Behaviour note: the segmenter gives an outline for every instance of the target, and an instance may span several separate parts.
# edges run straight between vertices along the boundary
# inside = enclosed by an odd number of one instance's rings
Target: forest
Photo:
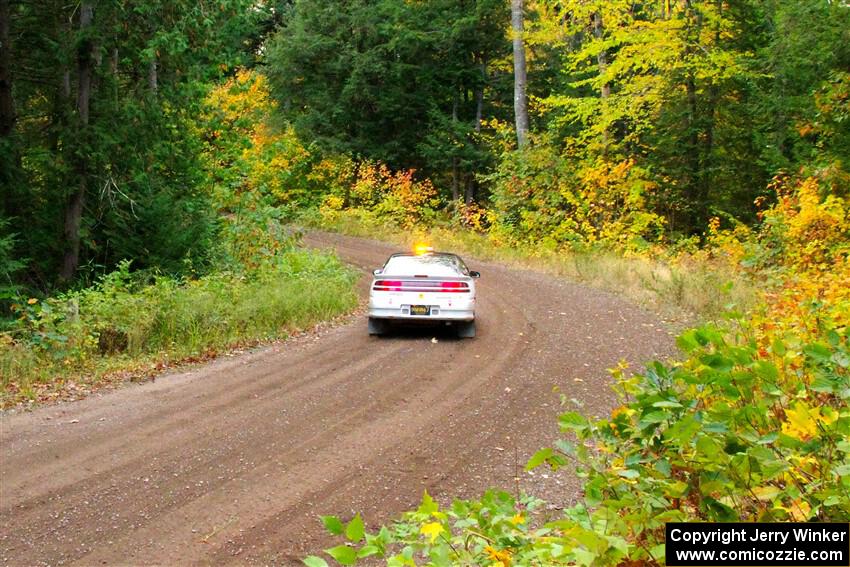
[[[537,452],[528,467],[578,467],[584,480],[584,500],[544,527],[529,520],[539,502],[496,492],[443,510],[428,496],[398,523],[367,535],[359,514],[347,524],[326,516],[325,527],[350,541],[327,552],[342,565],[380,554],[392,565],[409,565],[422,553],[434,564],[659,564],[665,521],[846,520],[850,515],[850,106],[850,4],[841,0],[324,0],[110,1],[0,0],[0,376],[4,407],[60,398],[69,379],[91,384],[120,370],[148,375],[164,358],[200,360],[237,345],[259,342],[354,309],[356,274],[333,256],[305,252],[298,244],[303,226],[388,238],[401,231],[443,240],[480,256],[517,257],[551,266],[616,258],[617,266],[651,266],[655,302],[685,309],[696,326],[680,335],[681,363],[652,363],[640,375],[613,368],[623,406],[601,421],[571,410],[561,417],[562,444]],[[319,273],[331,283],[320,291],[304,282]],[[305,563],[325,566],[325,559],[312,555]]]
[[[15,288],[43,293],[90,284],[128,258],[135,268],[177,274],[214,269],[224,207],[215,198],[218,170],[230,165],[205,158],[233,150],[217,141],[206,94],[240,72],[261,73],[271,96],[263,119],[287,145],[300,170],[268,172],[281,187],[261,181],[255,189],[263,203],[288,215],[342,197],[346,209],[358,198],[335,186],[352,186],[373,167],[411,174],[411,181],[434,187],[428,208],[457,220],[476,206],[486,209],[485,227],[508,238],[564,246],[591,243],[638,248],[659,242],[703,241],[710,219],[717,218],[723,227],[756,226],[759,213],[775,201],[774,185],[802,172],[813,173],[837,198],[846,196],[848,64],[848,7],[839,1],[673,2],[531,2],[520,15],[525,80],[524,151],[516,151],[511,5],[503,0],[412,2],[129,2],[71,4],[3,0],[0,63],[0,139],[3,163],[0,272],[6,296]]]

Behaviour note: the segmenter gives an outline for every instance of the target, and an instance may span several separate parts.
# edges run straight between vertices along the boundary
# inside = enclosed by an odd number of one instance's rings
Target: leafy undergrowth
[[[671,521],[846,521],[850,518],[850,285],[850,206],[826,187],[825,177],[780,181],[778,204],[763,212],[763,228],[755,234],[736,234],[712,228],[711,248],[691,257],[726,258],[727,265],[754,272],[763,285],[758,302],[744,314],[728,310],[724,320],[689,329],[677,338],[683,360],[670,364],[651,362],[644,371],[630,376],[624,363],[612,371],[621,403],[606,419],[589,419],[579,411],[568,411],[559,416],[563,438],[552,447],[538,450],[526,467],[548,466],[577,473],[585,485],[580,503],[553,516],[541,500],[492,490],[476,500],[456,501],[443,510],[426,493],[420,507],[374,533],[366,533],[359,515],[344,526],[338,518],[322,518],[331,533],[345,536],[348,541],[324,552],[339,563],[349,566],[366,557],[385,558],[387,565],[483,565],[505,567],[512,565],[659,565],[665,563],[664,524]],[[311,567],[326,566],[326,559],[315,555],[304,560]]]
[[[335,257],[299,250],[298,237],[280,223],[290,212],[285,202],[291,199],[306,200],[336,175],[335,165],[310,156],[287,129],[280,131],[264,123],[272,107],[262,75],[243,71],[208,96],[202,117],[204,146],[201,155],[206,177],[205,189],[216,220],[215,244],[208,252],[211,262],[201,275],[187,258],[180,277],[135,270],[127,261],[92,287],[46,298],[19,297],[21,290],[0,288],[2,299],[13,297],[12,319],[0,319],[0,407],[84,396],[90,390],[115,382],[154,375],[179,363],[204,361],[226,351],[284,337],[352,310],[358,302],[353,289],[354,273]],[[0,237],[0,262],[7,270],[15,267],[3,257],[11,239]]]
[[[736,269],[723,257],[695,257],[692,253],[674,252],[660,248],[651,252],[629,253],[606,247],[548,247],[544,245],[503,240],[493,233],[465,228],[443,226],[439,223],[428,225],[416,224],[405,230],[369,210],[355,209],[328,212],[321,209],[301,215],[300,221],[307,225],[348,235],[382,239],[409,250],[416,242],[426,242],[438,249],[518,267],[537,270],[615,292],[658,311],[671,318],[704,319],[718,317],[730,304],[744,310],[752,306],[756,297],[756,286],[751,273]]]
[[[154,374],[180,362],[196,362],[212,358],[221,351],[281,338],[354,309],[358,301],[353,290],[354,274],[334,257],[294,249],[277,254],[248,271],[212,273],[192,280],[130,272],[128,261],[93,287],[41,300],[33,298],[13,306],[18,317],[0,337],[0,406],[7,407],[26,402],[80,396],[90,389],[117,381]]]
[[[609,202],[610,214],[584,219],[580,226],[569,228],[573,211],[541,209],[517,223],[513,222],[516,196],[511,191],[523,189],[550,195],[566,189],[545,185],[552,177],[550,159],[535,153],[519,160],[532,160],[518,171],[509,168],[497,175],[497,187],[487,210],[476,204],[448,203],[433,182],[412,170],[395,171],[375,160],[356,160],[348,155],[324,153],[300,141],[292,128],[274,124],[275,103],[268,91],[268,78],[256,72],[242,71],[211,94],[208,103],[209,140],[205,158],[212,175],[213,199],[227,222],[239,223],[266,210],[274,211],[276,221],[291,221],[353,235],[385,239],[407,248],[416,240],[427,240],[437,247],[473,256],[554,273],[620,293],[677,318],[683,313],[702,318],[715,317],[730,302],[742,309],[751,305],[755,294],[748,273],[730,267],[725,258],[695,257],[696,243],[690,242],[687,252],[670,251],[661,244],[655,227],[656,222],[647,220],[646,202],[632,185],[644,187],[643,174],[631,162],[617,166],[596,164],[581,181],[586,191],[580,195],[578,209],[586,210],[591,202]],[[627,185],[636,197],[628,203],[626,216],[618,216],[621,206],[608,194]],[[264,230],[264,221],[249,223],[256,230]]]

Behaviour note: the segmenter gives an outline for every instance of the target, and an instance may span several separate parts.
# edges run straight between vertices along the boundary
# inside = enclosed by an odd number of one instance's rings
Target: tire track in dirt
[[[516,474],[531,452],[555,439],[560,393],[583,403],[585,412],[601,415],[615,404],[605,370],[622,358],[636,362],[670,351],[672,340],[657,318],[607,293],[537,274],[467,260],[473,269],[481,269],[478,338],[461,342],[442,331],[411,331],[384,338],[368,337],[362,315],[346,325],[243,355],[76,402],[0,417],[0,564],[292,564],[329,543],[316,516],[323,513],[349,516],[360,510],[372,527],[416,503],[424,488],[437,497],[473,496],[490,486],[543,494],[557,503],[576,497],[579,483],[568,475]],[[378,267],[393,249],[386,244],[335,235],[312,234],[306,240],[311,246],[336,249],[343,259],[361,268]],[[370,280],[365,276],[357,287],[365,296]]]

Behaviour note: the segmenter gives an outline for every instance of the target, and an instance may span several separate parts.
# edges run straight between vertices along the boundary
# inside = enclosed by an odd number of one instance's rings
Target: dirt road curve
[[[614,402],[604,370],[623,358],[636,362],[669,352],[672,342],[666,328],[654,317],[608,294],[541,275],[524,273],[467,259],[472,269],[480,269],[479,338],[461,341],[429,331],[384,338],[368,337],[362,315],[351,323],[272,347],[75,402],[0,417],[0,565],[79,564],[291,564],[328,544],[316,515],[363,513],[370,528],[418,501],[424,488],[443,502],[452,495],[473,496],[489,486],[520,488],[563,502],[575,497],[578,485],[568,472],[556,475],[517,473],[531,452],[555,439],[559,398],[553,387],[583,402],[588,414],[604,414]],[[336,248],[343,259],[369,270],[380,265],[392,248],[372,241],[329,235],[311,235],[309,245]]]

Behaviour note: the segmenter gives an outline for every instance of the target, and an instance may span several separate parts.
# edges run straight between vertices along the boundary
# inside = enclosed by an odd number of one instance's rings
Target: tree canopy
[[[532,154],[549,156],[537,159],[506,151],[497,134],[513,121],[510,14],[508,2],[446,0],[426,3],[385,0],[376,3],[300,0],[271,41],[265,63],[283,116],[294,124],[300,136],[328,150],[386,162],[395,167],[416,168],[456,199],[458,178],[476,180],[479,200],[489,201],[499,217],[513,227],[518,216],[548,218],[544,233],[568,232],[583,209],[602,206],[601,218],[613,217],[637,193],[643,210],[660,220],[648,223],[642,236],[650,238],[661,224],[666,235],[702,234],[711,216],[748,224],[756,221],[755,199],[769,195],[768,184],[775,175],[824,161],[822,142],[809,127],[819,117],[818,91],[846,81],[850,60],[850,8],[827,0],[726,2],[715,0],[694,0],[647,2],[541,0],[525,3],[523,42],[528,51],[528,90],[532,104]],[[590,178],[620,170],[626,175],[603,203],[589,202]],[[532,176],[543,166],[529,196],[515,180],[520,169],[524,178]],[[553,167],[560,172],[556,179],[544,180]],[[834,158],[846,162],[846,153]]]
[[[156,267],[166,271],[180,271],[186,262],[204,264],[214,220],[205,201],[196,116],[208,84],[235,67],[253,63],[254,55],[247,47],[269,12],[246,0],[215,2],[101,2],[61,3],[48,0],[26,2],[0,1],[3,22],[1,97],[2,199],[0,209],[6,232],[17,234],[15,255],[28,258],[26,272],[18,276],[35,287],[48,288],[60,278],[91,277],[129,257],[137,267]]]
[[[243,68],[257,66],[267,78],[275,104],[268,122],[294,136],[286,146],[311,155],[297,169],[267,173],[285,179],[304,177],[299,190],[267,198],[289,210],[317,206],[338,184],[356,184],[359,166],[369,161],[365,176],[384,167],[434,188],[437,207],[462,201],[487,207],[484,225],[507,238],[563,245],[597,241],[632,246],[661,239],[700,238],[715,216],[725,223],[755,224],[777,176],[818,171],[830,191],[846,195],[848,158],[847,95],[850,72],[850,7],[826,0],[666,0],[637,3],[620,0],[533,0],[512,3],[504,0],[369,1],[355,0],[79,2],[0,0],[0,240],[3,277],[41,290],[87,281],[130,257],[136,267],[179,273],[209,264],[222,212],[210,203],[212,181],[203,155],[212,135],[200,121],[205,93]],[[529,114],[528,144],[518,151],[514,126],[514,54],[522,47]],[[350,159],[353,173],[324,184],[312,165]],[[221,151],[232,156],[249,141],[242,138]],[[245,185],[231,177],[229,191]]]

